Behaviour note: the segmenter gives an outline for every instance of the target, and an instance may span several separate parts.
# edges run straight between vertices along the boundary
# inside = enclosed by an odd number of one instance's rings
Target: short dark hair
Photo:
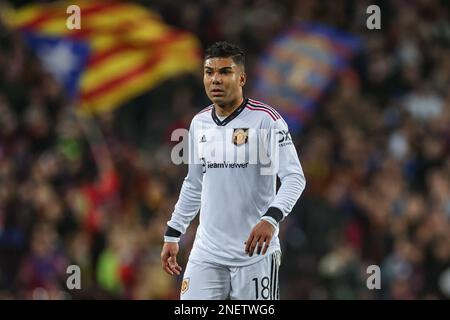
[[[240,66],[244,67],[245,63],[245,54],[243,50],[238,46],[234,44],[224,41],[220,41],[222,42],[217,42],[208,47],[205,51],[205,59],[220,57],[221,58],[232,58],[233,62]]]

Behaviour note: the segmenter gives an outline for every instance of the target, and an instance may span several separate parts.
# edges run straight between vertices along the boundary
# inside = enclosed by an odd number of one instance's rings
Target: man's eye
[[[213,73],[212,72],[208,70],[204,72],[209,75]]]

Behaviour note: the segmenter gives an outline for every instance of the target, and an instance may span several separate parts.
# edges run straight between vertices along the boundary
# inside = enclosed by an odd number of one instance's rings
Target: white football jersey
[[[231,114],[223,120],[218,119],[213,104],[199,112],[192,120],[189,132],[189,168],[173,213],[168,225],[183,234],[197,213],[200,212],[199,224],[190,257],[193,260],[210,262],[230,266],[245,266],[256,262],[264,257],[255,253],[250,258],[245,252],[245,242],[253,228],[267,211],[269,207],[276,208],[282,213],[283,219],[289,214],[305,187],[306,183],[304,174],[286,123],[274,108],[255,100],[245,98],[243,103]],[[277,227],[267,253],[280,249]],[[277,174],[282,183],[276,193],[276,178]]]

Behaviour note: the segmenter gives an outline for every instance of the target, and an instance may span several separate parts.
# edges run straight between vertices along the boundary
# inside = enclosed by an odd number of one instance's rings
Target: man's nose
[[[215,84],[220,84],[221,82],[221,78],[219,74],[215,73],[212,78],[212,83]]]

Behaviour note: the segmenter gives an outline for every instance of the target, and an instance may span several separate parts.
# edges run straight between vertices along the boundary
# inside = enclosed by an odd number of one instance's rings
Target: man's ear
[[[246,73],[244,72],[243,71],[240,75],[240,86],[243,87],[245,85],[246,81]]]

